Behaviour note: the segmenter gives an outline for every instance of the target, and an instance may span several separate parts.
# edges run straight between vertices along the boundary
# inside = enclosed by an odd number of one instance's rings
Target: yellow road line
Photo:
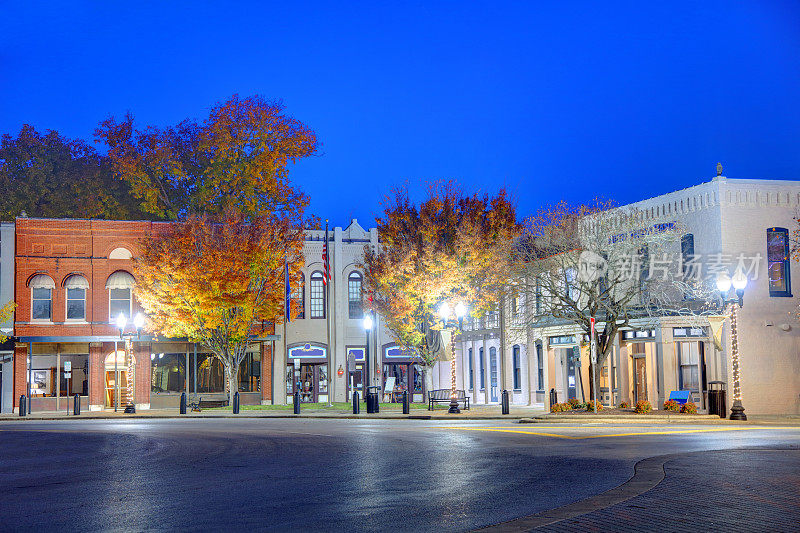
[[[493,432],[512,433],[545,436],[573,440],[579,440],[600,438],[632,436],[700,433],[750,430],[757,428],[745,427],[732,427],[700,429],[671,430],[630,432],[626,433],[606,434],[579,436],[550,433],[546,432],[500,428],[493,428],[485,427],[481,428],[457,427],[447,427],[442,429],[455,429],[467,431],[476,431]],[[794,427],[774,427],[768,429],[799,429]]]

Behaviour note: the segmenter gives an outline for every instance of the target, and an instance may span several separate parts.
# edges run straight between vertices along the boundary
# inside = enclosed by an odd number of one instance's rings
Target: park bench
[[[433,390],[428,392],[429,405],[428,410],[433,410],[435,404],[440,404],[438,403],[449,405],[451,401],[451,389],[439,389],[437,390]],[[456,399],[463,409],[468,410],[469,408],[469,397],[467,397],[464,390],[456,390],[457,395]]]
[[[189,404],[191,411],[202,411],[203,408],[210,408],[223,407],[228,406],[228,400],[203,400],[201,396],[198,401]]]
[[[676,401],[679,405],[683,405],[687,403],[690,399],[691,395],[691,391],[671,391],[670,395],[668,400],[672,400]]]

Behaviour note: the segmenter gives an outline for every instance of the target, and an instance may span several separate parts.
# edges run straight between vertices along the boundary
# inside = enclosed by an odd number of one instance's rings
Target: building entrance
[[[647,400],[647,388],[646,365],[646,359],[643,357],[634,358],[634,368],[635,372],[634,387],[634,396],[636,402],[645,401]]]
[[[105,385],[104,406],[108,409],[123,409],[129,404],[134,402],[130,392],[134,390],[134,384],[133,379],[135,362],[132,355],[128,357],[123,349],[116,352],[116,360],[113,352],[106,357],[105,362]]]
[[[296,392],[299,392],[301,402],[306,403],[328,402],[328,373],[327,364],[307,363],[301,363],[296,367],[292,365],[287,366],[287,393],[292,395]]]

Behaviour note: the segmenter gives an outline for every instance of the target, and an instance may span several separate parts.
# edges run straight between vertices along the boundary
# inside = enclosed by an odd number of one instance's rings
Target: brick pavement
[[[728,532],[747,531],[800,532],[800,448],[777,450],[733,450],[695,453],[671,459],[664,464],[665,479],[654,488],[629,500],[576,517],[544,526],[536,530],[556,532],[623,531],[724,531]]]

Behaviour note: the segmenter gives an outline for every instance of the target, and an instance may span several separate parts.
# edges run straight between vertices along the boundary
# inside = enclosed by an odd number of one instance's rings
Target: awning
[[[106,283],[106,289],[126,289],[131,288],[135,285],[135,281],[133,277],[130,273],[123,271],[117,271],[110,275]]]
[[[52,278],[45,274],[37,274],[30,279],[29,286],[32,288],[38,288],[53,289],[55,288],[55,284]]]
[[[73,274],[66,279],[64,283],[65,288],[70,289],[89,289],[90,287],[88,282],[84,276],[77,274]]]

